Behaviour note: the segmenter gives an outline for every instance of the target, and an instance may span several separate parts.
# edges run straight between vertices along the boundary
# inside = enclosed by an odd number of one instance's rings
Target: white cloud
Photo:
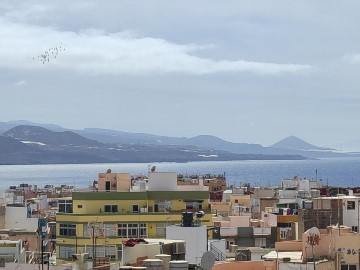
[[[28,82],[25,80],[21,80],[16,82],[15,81],[14,85],[19,87],[28,85]]]
[[[285,64],[239,60],[216,60],[204,57],[196,56],[196,53],[202,50],[212,48],[211,45],[183,44],[177,44],[160,38],[140,37],[130,31],[107,33],[100,29],[88,29],[80,32],[58,31],[52,28],[8,22],[0,19],[0,33],[3,41],[0,45],[0,67],[12,69],[51,69],[55,68],[76,70],[80,72],[88,72],[98,74],[138,74],[171,73],[193,74],[197,75],[233,72],[248,72],[258,74],[270,74],[295,73],[307,71],[312,68],[308,65]],[[58,46],[62,43],[67,43],[67,50],[59,54],[57,58],[50,59],[44,64],[38,60],[45,51],[54,46]]]
[[[343,62],[349,63],[352,64],[360,63],[360,53],[355,53],[351,54],[347,54],[340,60]]]

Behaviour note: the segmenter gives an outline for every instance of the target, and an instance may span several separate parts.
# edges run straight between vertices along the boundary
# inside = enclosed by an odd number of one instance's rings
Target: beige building
[[[359,270],[360,246],[360,234],[351,232],[351,228],[344,226],[337,227],[333,226],[330,226],[326,229],[320,230],[318,241],[310,242],[313,228],[302,234],[302,240],[296,241],[277,242],[274,251],[264,256],[265,259],[278,261],[278,269],[308,269],[315,266],[315,270],[323,269],[346,270]]]

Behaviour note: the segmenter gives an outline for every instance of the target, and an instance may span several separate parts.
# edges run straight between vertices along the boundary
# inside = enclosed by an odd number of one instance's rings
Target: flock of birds
[[[51,59],[56,59],[59,53],[65,52],[66,48],[67,47],[63,44],[60,44],[60,45],[56,47],[52,47],[47,49],[42,53],[31,57],[31,60],[34,61],[39,61],[43,63],[44,64],[50,62]]]

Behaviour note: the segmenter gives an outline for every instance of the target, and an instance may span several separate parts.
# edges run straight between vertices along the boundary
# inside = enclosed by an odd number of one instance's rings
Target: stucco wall
[[[275,270],[276,268],[276,262],[274,261],[240,261],[236,262],[224,262],[218,263],[213,266],[212,270],[235,270],[241,269],[262,270]]]

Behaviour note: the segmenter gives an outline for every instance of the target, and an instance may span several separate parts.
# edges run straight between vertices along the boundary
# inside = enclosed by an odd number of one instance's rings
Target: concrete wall
[[[241,269],[262,270],[276,270],[276,262],[274,261],[237,261],[235,262],[226,262],[216,263],[212,268],[212,270],[235,270]]]
[[[276,242],[275,245],[275,249],[278,251],[303,251],[303,242],[301,241],[284,241],[280,242]]]
[[[303,263],[293,263],[289,262],[285,263],[283,262],[279,262],[279,266],[278,269],[281,270],[286,270],[290,269],[295,270],[306,270],[313,269],[313,262]],[[317,262],[316,265],[316,270],[323,270],[336,269],[335,266],[334,262],[328,262],[330,261],[326,262]]]
[[[279,202],[280,201],[276,198],[260,198],[260,211],[265,211],[266,207],[274,207],[275,204]]]
[[[250,216],[229,216],[229,227],[246,227],[250,226]]]
[[[4,205],[0,205],[0,229],[4,229],[5,227],[5,216],[6,206]]]
[[[110,190],[115,191],[122,192],[120,191],[126,192],[130,190],[131,182],[131,175],[128,173],[99,173],[98,180],[98,188],[100,191],[104,191],[106,186],[106,182],[110,180]]]
[[[264,222],[264,226],[267,227],[273,226],[276,227],[277,225],[277,218],[278,216],[274,214],[268,213],[262,211],[261,214],[261,220],[265,221]]]
[[[148,190],[151,191],[176,191],[177,189],[177,173],[175,172],[150,172],[149,175],[148,186]]]
[[[251,202],[250,195],[244,195],[232,194],[230,197],[230,201],[232,205],[238,205],[250,207],[251,206]]]
[[[150,259],[156,259],[155,255],[162,253],[160,252],[161,248],[160,244],[138,244],[133,247],[123,247],[123,257],[122,264],[125,265],[130,264],[132,265],[137,263],[137,258],[146,256]]]
[[[199,264],[203,253],[207,251],[207,230],[206,226],[192,227],[170,226],[166,226],[166,238],[168,239],[181,240],[185,240],[186,244],[186,251],[185,260],[189,261],[190,264]]]
[[[359,199],[358,197],[350,196],[343,198],[343,224],[350,227],[355,226],[359,226],[359,217],[360,213],[359,208]],[[347,206],[349,202],[355,202],[355,208],[353,209],[347,209]],[[359,228],[358,231],[359,233]]]
[[[22,263],[21,264],[17,263],[6,263],[5,268],[3,269],[10,270],[19,270],[17,269],[28,270],[41,269],[41,265],[28,264]],[[70,270],[72,269],[72,265],[71,264],[67,265],[58,265],[54,266],[50,265],[48,269],[48,265],[44,265],[44,269],[55,270]]]
[[[6,206],[5,221],[5,227],[9,229],[19,228],[20,229],[25,229],[26,231],[33,232],[37,230],[38,228],[38,218],[27,218],[27,207],[16,207]]]

